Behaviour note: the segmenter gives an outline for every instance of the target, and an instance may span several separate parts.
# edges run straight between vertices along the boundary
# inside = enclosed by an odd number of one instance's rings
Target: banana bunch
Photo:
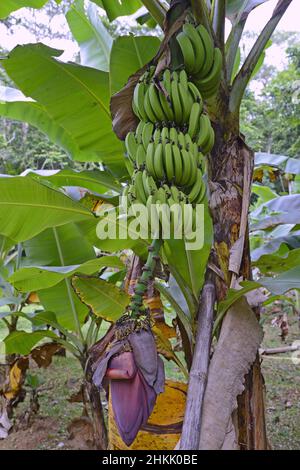
[[[195,212],[193,204],[196,204],[202,202],[206,193],[206,186],[203,181],[201,171],[197,179],[197,180],[192,187],[188,196],[176,187],[176,185],[162,185],[157,192],[149,196],[146,203],[150,224],[154,224],[154,229],[160,225],[162,230],[166,226],[167,222],[170,222],[170,235],[179,238],[183,236],[187,236],[191,231],[195,229]]]
[[[182,187],[189,186],[193,184],[197,175],[197,161],[192,151],[187,150],[169,142],[164,145],[160,142],[155,146],[154,142],[149,144],[146,155],[146,168],[148,172],[153,178],[157,182],[161,181],[171,183],[169,184],[175,183],[177,186]]]
[[[179,33],[176,38],[181,50],[185,69],[192,79],[201,93],[202,97],[206,99],[212,97],[217,91],[220,83],[222,67],[222,55],[220,49],[214,47],[213,40],[206,29],[202,24],[195,27],[191,24],[187,23],[183,25],[182,32]]]
[[[154,128],[153,124],[148,122],[140,121],[135,132],[129,132],[126,137],[125,144],[127,153],[126,164],[130,175],[136,169],[143,170],[145,167],[149,173],[157,182],[166,181],[170,183],[175,182],[179,187],[193,184],[197,168],[201,166],[203,170],[204,155],[210,152],[214,144],[214,133],[208,116],[199,112],[199,108],[193,106],[188,125],[187,132],[184,133],[175,127],[170,127]]]
[[[143,75],[137,84],[134,91],[132,104],[134,112],[141,121],[153,123],[173,123],[180,126],[188,122],[192,108],[195,102],[197,103],[201,114],[203,107],[203,101],[200,93],[195,84],[189,81],[185,69],[179,72],[166,69],[161,79],[156,81],[154,79],[149,82],[147,78]]]

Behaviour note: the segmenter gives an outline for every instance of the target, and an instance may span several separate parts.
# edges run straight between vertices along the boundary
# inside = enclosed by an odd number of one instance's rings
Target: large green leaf
[[[281,256],[279,253],[262,255],[257,261],[252,264],[259,268],[261,273],[265,274],[270,273],[280,273],[296,267],[300,265],[300,248],[292,250],[286,250]]]
[[[186,243],[184,240],[178,240],[172,239],[164,242],[164,250],[171,270],[177,282],[179,282],[179,276],[193,293],[195,302],[197,303],[200,291],[203,285],[207,263],[212,244],[212,223],[207,204],[204,205],[204,217],[201,223],[204,231],[203,234],[203,246],[201,249],[191,250],[187,250]]]
[[[75,277],[72,282],[75,290],[80,299],[92,310],[94,314],[111,322],[115,322],[124,313],[125,309],[129,302],[130,298],[127,294],[116,286],[98,278],[85,278]]]
[[[290,174],[300,175],[300,160],[295,158],[289,158],[286,163],[285,170],[286,173],[292,173]]]
[[[300,224],[300,194],[296,194],[294,195],[280,196],[269,201],[259,206],[252,214],[253,220],[259,220],[251,226],[251,230],[260,230],[268,228],[273,227],[280,224]]]
[[[240,282],[241,289],[229,289],[225,300],[220,302],[218,306],[218,314],[214,326],[214,332],[217,328],[229,307],[244,295],[253,290],[262,287],[264,287],[272,293],[270,294],[280,295],[284,294],[290,290],[295,289],[300,289],[300,265],[275,277],[264,277],[257,281],[244,281]]]
[[[95,257],[94,249],[90,244],[82,235],[78,228],[75,224],[70,223],[59,227],[47,230],[32,239],[25,242],[24,245],[26,257],[25,261],[28,266],[45,266],[62,267],[85,263]],[[52,287],[38,290],[39,299],[45,310],[55,312],[59,323],[73,331],[76,331],[76,317],[81,324],[87,315],[88,311],[87,307],[79,301],[78,297],[74,293],[69,279],[63,276],[62,281]]]
[[[129,36],[122,36],[115,39],[112,47],[110,61],[110,82],[111,94],[113,94],[120,90],[127,82],[128,78],[152,59],[158,50],[160,43],[158,38],[150,36],[137,36],[131,35]]]
[[[73,35],[80,47],[80,58],[81,64],[87,66],[106,71],[109,71],[109,63],[110,53],[113,41],[112,38],[100,19],[98,11],[96,6],[90,3],[85,11],[83,0],[76,0],[72,5],[66,16],[70,28]]]
[[[105,171],[94,170],[88,171],[77,171],[69,169],[62,170],[41,170],[31,171],[33,170],[26,171],[26,174],[30,174],[33,178],[36,175],[38,179],[51,181],[50,182],[58,187],[77,186],[85,188],[97,193],[105,193],[107,189],[111,189],[117,192],[121,191],[122,187],[116,178],[113,177]]]
[[[268,202],[268,201],[278,197],[278,194],[272,190],[271,189],[269,186],[265,186],[257,184],[253,184],[251,189],[254,194],[258,195],[262,203]]]
[[[86,156],[84,150],[80,150],[78,144],[72,136],[59,124],[51,117],[42,105],[32,100],[25,97],[19,90],[8,87],[0,86],[0,115],[10,119],[26,122],[34,126],[47,135],[50,140],[58,145],[67,152],[70,157],[76,160],[83,160],[88,157],[88,153]]]
[[[20,330],[11,333],[3,340],[5,344],[6,350],[6,354],[11,354],[16,353],[20,354],[25,355],[29,354],[34,346],[40,341],[45,338],[58,339],[60,338],[53,332],[44,330],[32,332],[27,332]]]
[[[289,157],[284,155],[273,154],[264,152],[256,152],[255,155],[255,166],[265,165],[276,166],[280,166],[287,161]]]
[[[124,166],[123,151],[123,146],[113,132],[109,106],[110,98],[108,73],[73,63],[64,63],[56,59],[62,52],[39,43],[17,46],[2,63],[7,73],[25,95],[31,97],[43,106],[54,121],[64,129],[77,144],[82,153],[79,158],[86,160],[102,161],[116,171],[123,171]]]
[[[139,233],[131,224],[132,218],[127,222],[126,216],[118,216],[116,210],[112,210],[99,219],[95,219],[93,220],[80,222],[78,225],[82,232],[93,245],[99,248],[103,251],[106,251],[111,253],[125,249],[132,249],[135,253],[144,258],[147,254],[147,250],[149,243],[149,241],[139,238]],[[111,231],[111,235],[104,238],[101,233],[106,231],[107,226]],[[124,233],[128,233],[128,237],[122,238],[119,237],[120,231],[124,231]],[[103,230],[99,230],[100,225]],[[126,231],[128,227],[128,232]]]
[[[80,265],[80,264],[68,266],[31,266],[25,267],[15,272],[8,280],[13,284],[15,288],[23,292],[44,289],[54,286],[63,280],[70,277],[76,273],[90,275],[95,273],[104,267],[112,267],[121,269],[125,267],[118,257],[112,256],[104,256],[100,258],[90,260]]]
[[[260,279],[259,283],[271,292],[272,294],[281,295],[287,292],[292,289],[300,289],[300,265],[297,266],[275,277],[271,278],[265,277]]]
[[[49,1],[47,0],[1,0],[0,3],[0,19],[4,19],[5,18],[12,13],[12,12],[24,7],[36,8],[36,9],[40,8]]]
[[[60,191],[54,189],[30,177],[2,177],[0,180],[0,233],[16,241],[23,241],[33,237],[47,228],[62,225],[68,222],[75,221],[85,220],[93,217],[92,213],[78,202],[74,201]]]
[[[105,10],[110,21],[111,21],[118,17],[132,14],[142,6],[142,2],[139,0],[91,0]]]
[[[251,257],[255,265],[257,260],[259,260],[261,256],[265,255],[269,255],[278,251],[282,245],[285,245],[292,249],[296,249],[300,247],[300,231],[298,230],[293,231],[292,232],[290,228],[290,233],[286,235],[275,237],[277,236],[272,237],[272,231],[270,236],[269,232],[266,239],[265,235],[261,240],[262,245],[258,247],[251,251]]]
[[[300,175],[300,160],[295,158],[291,158],[287,156],[283,155],[272,154],[263,152],[256,152],[255,155],[255,166],[271,165],[270,166],[282,167],[286,173],[291,173],[296,175]]]

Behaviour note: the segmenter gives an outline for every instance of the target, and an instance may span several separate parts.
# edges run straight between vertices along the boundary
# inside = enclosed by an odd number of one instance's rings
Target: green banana
[[[173,79],[171,83],[171,98],[174,112],[175,122],[180,125],[182,122],[183,116],[183,112],[179,93],[178,84],[178,80]]]
[[[203,102],[201,94],[196,85],[192,82],[188,82],[188,88],[193,100],[194,101],[199,102],[201,105],[203,110]]]
[[[166,196],[166,198],[167,198],[171,197],[171,194],[170,187],[166,184],[165,183],[162,187],[165,192]]]
[[[128,199],[129,203],[134,203],[136,200],[136,190],[134,184],[130,184],[132,185],[129,185],[128,192]]]
[[[197,143],[199,148],[200,147],[202,150],[202,147],[206,145],[207,142],[210,137],[210,130],[211,126],[210,121],[207,115],[203,114],[202,113],[200,120],[200,134]]]
[[[184,134],[185,144],[185,148],[190,151],[193,151],[193,142],[191,137],[189,133],[185,133],[187,134]]]
[[[145,164],[146,160],[146,154],[145,149],[143,145],[144,144],[139,144],[138,147],[136,154],[136,164],[138,168],[143,168]]]
[[[171,127],[169,130],[169,139],[171,143],[177,145],[178,143],[178,133],[175,127]]]
[[[147,200],[147,198],[144,187],[143,180],[143,172],[141,171],[137,171],[134,176],[133,179],[136,195],[137,200],[142,203],[145,204],[146,204]]]
[[[195,81],[195,83],[199,90],[204,92],[215,88],[218,84],[220,82],[222,66],[222,54],[220,50],[221,49],[215,48],[214,53],[213,63],[212,67],[207,75],[203,78]]]
[[[215,138],[215,134],[213,129],[214,128],[210,127],[209,132],[209,137],[207,141],[203,146],[202,144],[202,152],[205,154],[210,153],[214,145]]]
[[[193,204],[200,204],[202,202],[206,195],[207,188],[205,183],[203,179],[202,178],[202,182],[201,189],[198,194],[195,200],[194,200]]]
[[[192,230],[192,219],[193,221],[192,214],[193,210],[191,206],[185,201],[180,202],[182,214],[183,229],[185,237],[186,238],[188,238],[190,233]]]
[[[186,184],[190,183],[190,179],[192,170],[191,160],[189,152],[185,149],[181,149],[183,165],[183,168],[182,177],[180,181],[180,185],[183,186],[188,185]]]
[[[185,70],[184,69],[179,72],[179,81],[186,90],[188,87],[188,77]]]
[[[133,109],[138,113],[137,115],[141,120],[146,121],[147,121],[147,116],[144,107],[145,96],[146,90],[146,86],[144,82],[143,81],[139,81],[135,87],[133,95],[133,101],[134,107]]]
[[[160,142],[156,147],[154,155],[154,166],[155,178],[160,181],[164,179],[164,174],[163,155],[163,146]]]
[[[161,141],[161,130],[158,128],[156,128],[153,135],[153,140],[155,145],[159,144]]]
[[[167,127],[163,127],[161,131],[161,142],[164,147],[169,141],[169,129]]]
[[[181,105],[182,113],[182,121],[184,122],[188,122],[191,110],[191,108],[193,103],[189,94],[188,90],[179,82],[178,85],[178,91]]]
[[[141,139],[145,149],[146,150],[148,146],[152,139],[154,128],[154,124],[149,122],[146,122],[142,130],[142,134]]]
[[[175,182],[176,184],[180,184],[182,177],[183,169],[182,156],[181,151],[180,151],[178,146],[176,145],[172,145],[173,158],[174,162],[174,168]]]
[[[138,144],[142,144],[142,136],[143,130],[146,124],[144,121],[140,121],[136,129],[135,133],[135,137]]]
[[[180,202],[180,192],[177,187],[178,186],[172,185],[170,188],[171,196],[176,203]]]
[[[142,176],[143,186],[146,197],[147,199],[152,193],[150,187],[149,188],[147,177],[148,179],[148,174],[146,170],[144,169],[142,172]]]
[[[200,72],[204,64],[205,60],[205,51],[203,42],[195,27],[190,24],[186,23],[183,27],[183,31],[189,38],[191,42],[194,49],[195,65],[192,72],[196,74]]]
[[[154,142],[150,142],[147,148],[146,155],[146,166],[147,170],[151,176],[155,177],[154,161],[155,147],[156,149]]]
[[[154,179],[151,175],[147,174],[147,176],[145,182],[145,183],[150,194],[154,195],[158,190],[157,184],[156,183]]]
[[[156,117],[156,121],[165,121],[166,117],[161,106],[160,99],[159,101],[158,91],[154,83],[151,83],[150,87],[149,88],[149,98],[151,106],[152,109]]]
[[[129,157],[125,155],[125,164],[128,174],[131,176],[134,171],[134,165],[130,158]]]
[[[165,203],[167,202],[167,197],[165,189],[162,187],[160,187],[157,192],[156,195],[156,201],[157,201],[164,204]]]
[[[145,120],[145,121],[149,121],[154,123],[158,122],[156,121],[158,120],[154,111],[152,108],[151,104],[150,95],[149,93],[150,87],[148,87],[145,93],[144,104],[144,109],[147,117]]]
[[[196,59],[195,61],[195,55],[193,46],[191,40],[183,31],[176,36],[176,39],[180,47],[182,54],[185,68],[188,73],[188,74],[192,74],[194,71]]]
[[[196,30],[202,39],[205,51],[205,60],[203,66],[201,70],[196,77],[196,79],[201,79],[201,78],[206,76],[210,70],[213,64],[214,56],[214,46],[213,41],[211,37],[206,29],[203,25],[197,25]]]
[[[163,92],[159,92],[158,94],[162,110],[163,110],[165,116],[169,122],[172,122],[174,119],[174,115],[171,104],[166,97]]]
[[[189,200],[190,200],[192,204],[193,202],[197,197],[198,196],[200,191],[201,191],[201,187],[203,183],[202,176],[200,169],[197,169],[197,173],[196,180],[190,191],[188,195]]]
[[[156,200],[155,196],[151,195],[150,195],[147,200],[146,207],[147,205],[148,215],[148,221],[151,228],[151,236],[152,238],[160,236],[159,235],[160,227],[160,223],[157,211],[156,204]]]
[[[183,148],[186,149],[186,144],[185,137],[183,133],[184,132],[179,132],[178,135],[178,144],[179,148]]]
[[[188,132],[192,139],[196,136],[199,126],[199,121],[201,116],[202,108],[200,104],[198,102],[194,102],[190,112],[189,123]]]
[[[138,150],[138,144],[135,138],[135,136],[133,132],[128,132],[125,139],[125,146],[128,154],[130,158],[134,163],[136,159],[137,148]]]
[[[174,180],[175,175],[175,171],[173,159],[172,145],[169,143],[167,143],[164,148],[164,156],[165,170],[168,181],[171,182]]]

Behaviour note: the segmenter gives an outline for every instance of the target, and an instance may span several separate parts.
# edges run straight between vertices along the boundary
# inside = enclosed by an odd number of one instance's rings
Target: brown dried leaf
[[[84,388],[82,384],[80,388],[76,393],[71,394],[71,396],[67,398],[67,401],[71,403],[80,403],[84,402]]]
[[[137,117],[134,113],[132,107],[132,101],[133,97],[134,89],[141,75],[143,74],[147,67],[147,65],[141,69],[131,76],[128,81],[124,88],[119,91],[119,92],[112,96],[110,104],[110,108],[113,120],[112,123],[114,132],[120,140],[124,140],[128,132],[135,130],[139,121]]]
[[[200,439],[200,450],[219,450],[223,446],[230,421],[233,412],[237,406],[237,396],[243,392],[244,388],[244,378],[254,361],[263,336],[261,328],[253,312],[249,306],[245,298],[241,298],[229,309],[224,319],[219,340],[209,367],[207,386],[204,398],[203,407],[203,414]]]
[[[5,391],[4,395],[7,400],[11,400],[17,397],[21,391],[25,378],[26,372],[29,366],[29,361],[28,357],[22,357],[15,360],[10,369],[9,373],[8,384],[6,384]]]
[[[38,367],[42,367],[45,368],[49,366],[51,364],[53,355],[63,348],[60,344],[52,342],[53,343],[47,343],[35,348],[31,351],[31,356],[38,366]]]

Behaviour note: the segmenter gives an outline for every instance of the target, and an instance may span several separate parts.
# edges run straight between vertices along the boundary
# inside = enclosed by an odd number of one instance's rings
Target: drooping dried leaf
[[[10,369],[9,374],[9,381],[5,388],[5,392],[4,395],[7,400],[11,400],[16,398],[21,391],[25,378],[26,372],[29,366],[29,361],[28,357],[22,357],[15,360]]]
[[[36,363],[39,366],[37,367],[41,367],[45,368],[49,366],[51,364],[54,353],[55,355],[60,349],[61,351],[62,347],[59,343],[51,342],[53,343],[47,343],[33,349],[30,354],[32,358]]]
[[[219,339],[209,368],[207,386],[204,398],[203,407],[203,414],[200,439],[200,450],[218,450],[222,449],[228,428],[232,413],[237,408],[237,396],[243,392],[244,388],[244,378],[254,361],[263,336],[262,330],[252,310],[247,303],[245,298],[241,298],[232,305],[228,311],[224,319]]]
[[[132,101],[133,97],[134,89],[139,79],[146,69],[147,65],[140,70],[130,77],[125,87],[116,94],[112,96],[110,104],[110,108],[113,120],[112,123],[114,132],[120,140],[124,140],[128,132],[135,130],[139,121],[137,117],[134,113],[132,107]]]

